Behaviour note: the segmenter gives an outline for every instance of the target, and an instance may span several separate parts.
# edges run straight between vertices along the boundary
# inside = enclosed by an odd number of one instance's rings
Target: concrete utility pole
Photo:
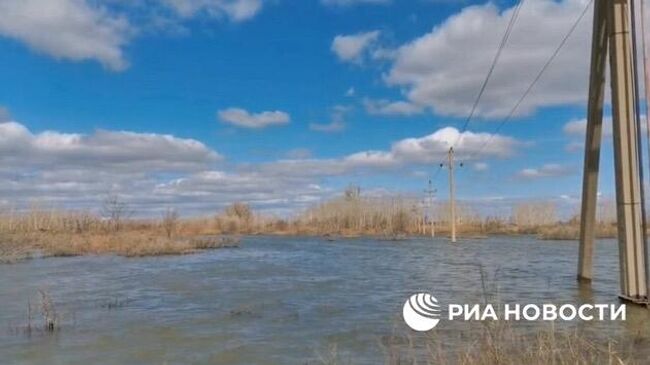
[[[423,211],[422,212],[421,226],[420,231],[421,235],[426,235],[427,214],[427,203],[426,199],[423,199],[422,202]]]
[[[578,278],[585,281],[592,281],[593,248],[595,233],[596,207],[602,124],[606,59],[608,51],[611,77],[612,107],[619,252],[621,291],[620,298],[637,303],[648,303],[648,277],[646,236],[643,215],[644,206],[642,187],[639,117],[637,107],[635,69],[630,21],[630,0],[595,0],[588,110],[588,116],[584,164]]]
[[[420,203],[420,204],[422,208],[421,216],[419,220],[419,225],[418,230],[419,234],[424,235],[426,234],[426,203],[426,199],[423,199]]]
[[[451,242],[454,243],[456,242],[456,211],[455,200],[454,165],[454,151],[452,146],[448,152],[449,183],[450,193],[450,213],[451,235]]]
[[[432,182],[429,178],[428,184],[428,188],[423,191],[427,194],[428,198],[428,202],[427,205],[429,209],[428,208],[428,212],[430,223],[430,232],[431,238],[435,238],[435,225],[433,203],[434,193],[435,195],[436,191],[432,186]]]

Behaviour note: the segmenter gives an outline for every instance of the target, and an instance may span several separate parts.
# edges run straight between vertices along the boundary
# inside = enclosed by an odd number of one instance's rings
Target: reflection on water
[[[383,362],[382,342],[398,341],[391,334],[408,332],[400,317],[402,304],[409,295],[418,292],[432,292],[441,303],[482,302],[483,294],[479,264],[484,268],[490,286],[495,286],[499,303],[615,303],[618,292],[618,272],[617,247],[613,241],[600,241],[596,249],[595,280],[591,288],[580,287],[576,279],[577,244],[573,242],[546,242],[524,237],[471,240],[452,245],[445,240],[416,239],[400,242],[384,242],[367,239],[342,240],[329,242],[315,238],[251,237],[244,239],[241,249],[211,251],[187,256],[130,259],[115,257],[82,257],[35,260],[13,265],[0,265],[0,324],[8,329],[0,332],[0,357],[3,363],[55,364],[159,364],[163,363],[256,364],[305,364],[326,356],[329,348],[335,344],[340,357],[353,363],[374,364]],[[35,334],[29,337],[8,330],[25,322],[28,300],[34,301],[40,288],[50,293],[61,319],[61,330],[51,335]],[[594,322],[575,324],[601,335],[624,336],[650,332],[650,317],[647,310],[629,306],[627,323],[607,323]],[[467,324],[443,321],[435,331],[438,341],[463,344],[460,332],[467,329]],[[549,326],[545,324],[519,323],[515,326]]]

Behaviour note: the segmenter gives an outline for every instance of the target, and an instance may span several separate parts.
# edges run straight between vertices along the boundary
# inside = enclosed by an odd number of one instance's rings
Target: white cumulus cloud
[[[385,99],[376,100],[374,99],[364,98],[363,103],[367,112],[372,115],[395,116],[409,116],[423,113],[424,109],[420,106],[407,101],[392,101]]]
[[[362,63],[364,54],[378,39],[380,32],[376,30],[375,31],[365,32],[349,35],[337,35],[332,42],[331,49],[341,61],[353,63]]]
[[[176,11],[183,17],[191,17],[200,12],[204,12],[211,16],[220,17],[227,17],[233,21],[240,21],[247,20],[255,16],[262,8],[263,4],[263,0],[162,0]]]
[[[99,130],[90,135],[65,133],[54,131],[46,131],[34,134],[26,127],[17,121],[0,123],[0,161],[4,167],[36,167],[53,166],[57,169],[77,168],[89,168],[95,170],[104,169],[109,172],[178,171],[188,171],[200,169],[222,158],[217,152],[213,151],[200,142],[192,139],[183,139],[168,135],[149,133],[137,133],[125,131],[111,131]]]
[[[350,106],[338,105],[332,108],[331,116],[331,120],[327,123],[310,123],[309,126],[310,130],[317,132],[328,133],[336,133],[344,131],[346,127],[345,117],[351,110]]]
[[[563,128],[564,133],[569,136],[581,137],[585,136],[587,123],[586,117],[585,118],[572,120],[566,123]],[[605,137],[611,137],[613,132],[612,127],[612,119],[608,117],[604,118],[603,117],[602,134]]]
[[[124,57],[122,48],[129,40],[132,30],[130,25],[126,18],[112,14],[104,8],[82,0],[0,0],[0,35],[23,42],[36,51],[49,55],[55,58],[75,61],[96,60],[109,69],[118,71],[126,68],[128,64]]]
[[[531,180],[543,178],[547,178],[567,176],[573,174],[574,170],[567,166],[562,165],[558,164],[546,164],[542,166],[537,168],[529,168],[523,169],[518,173],[518,177]]]
[[[277,125],[284,125],[290,123],[290,116],[288,113],[281,111],[266,111],[258,113],[251,113],[244,109],[238,108],[229,108],[218,112],[218,117],[222,122],[233,125],[238,127],[256,129]]]
[[[241,22],[252,18],[260,12],[263,6],[264,0],[154,0],[138,1],[112,0],[108,1],[88,0],[0,0],[0,37],[6,37],[23,43],[35,51],[57,59],[77,62],[82,61],[97,61],[109,70],[122,71],[129,66],[123,50],[135,36],[155,32],[170,32],[180,34],[190,31],[183,24],[200,15],[219,20],[225,19],[235,22]]]
[[[403,45],[395,50],[393,63],[385,78],[388,85],[406,89],[408,100],[417,105],[428,106],[435,112],[443,115],[466,116],[470,110],[479,88],[484,79],[514,8],[500,10],[492,1],[484,5],[468,6],[435,27],[429,32]],[[489,118],[503,117],[510,111],[586,6],[587,0],[533,0],[524,2],[517,22],[480,104],[477,109],[477,115]],[[591,15],[588,13],[551,66],[518,110],[518,115],[530,113],[540,107],[584,103],[586,99],[587,78],[590,51]]]
[[[387,4],[391,2],[391,0],[320,0],[324,5],[333,6],[349,6],[365,4]]]
[[[109,192],[117,194],[135,210],[138,216],[155,216],[167,207],[173,206],[184,214],[202,214],[214,211],[236,201],[248,202],[260,210],[288,213],[308,206],[321,199],[332,196],[335,192],[325,185],[330,178],[402,172],[437,163],[445,156],[449,145],[457,141],[457,151],[459,158],[482,148],[486,141],[491,141],[475,162],[512,156],[521,143],[507,136],[468,132],[460,133],[457,129],[446,127],[425,136],[398,140],[384,149],[360,151],[326,159],[315,158],[309,149],[291,150],[279,160],[262,163],[239,163],[219,170],[220,154],[199,141],[164,134],[101,130],[90,133],[65,133],[53,130],[36,132],[16,121],[0,122],[0,194],[3,198],[4,207],[26,209],[34,202],[50,207],[98,210],[102,200]],[[344,113],[347,107],[334,107],[334,113]]]

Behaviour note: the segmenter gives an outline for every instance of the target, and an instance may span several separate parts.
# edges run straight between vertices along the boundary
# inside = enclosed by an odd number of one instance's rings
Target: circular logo
[[[440,311],[437,299],[428,293],[419,293],[411,296],[405,303],[403,307],[403,318],[407,325],[412,329],[419,332],[425,332],[433,329],[440,322]]]

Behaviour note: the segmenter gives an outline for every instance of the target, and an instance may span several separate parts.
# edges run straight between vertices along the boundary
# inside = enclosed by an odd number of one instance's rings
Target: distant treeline
[[[429,205],[417,200],[402,196],[374,197],[363,196],[360,189],[354,187],[346,190],[341,196],[315,205],[293,218],[283,218],[257,213],[246,203],[236,202],[214,215],[200,218],[182,218],[174,208],[167,208],[158,218],[144,219],[132,218],[133,208],[115,195],[107,196],[98,213],[41,209],[36,206],[26,212],[5,211],[0,213],[0,234],[20,234],[43,233],[107,235],[128,232],[136,232],[153,237],[177,238],[216,235],[259,234],[314,235],[338,235],[345,236],[368,235],[387,237],[411,235],[431,235],[431,229],[437,235],[448,235],[450,227],[450,210],[447,202],[435,202]],[[568,220],[561,221],[558,217],[556,205],[551,202],[540,201],[519,203],[512,206],[510,216],[483,216],[467,202],[457,203],[456,223],[459,235],[520,234],[536,234],[543,238],[556,239],[574,239],[578,237],[579,219],[577,215]],[[616,234],[614,206],[602,205],[599,212],[598,236],[612,238]]]

